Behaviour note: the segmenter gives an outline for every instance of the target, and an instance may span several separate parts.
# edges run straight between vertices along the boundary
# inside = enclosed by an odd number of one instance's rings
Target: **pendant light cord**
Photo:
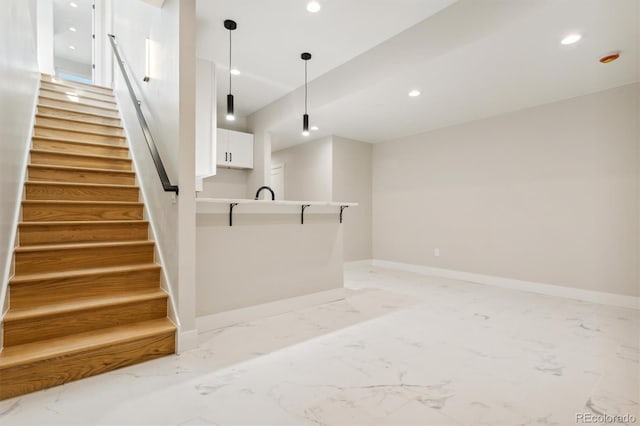
[[[233,31],[229,30],[229,46],[230,44],[229,53],[229,94],[233,93],[232,92],[232,76],[231,72],[232,60],[232,32]]]
[[[307,108],[308,99],[307,88],[307,78],[308,80],[307,73],[307,66],[308,60],[305,60],[305,114],[307,114],[308,113]]]

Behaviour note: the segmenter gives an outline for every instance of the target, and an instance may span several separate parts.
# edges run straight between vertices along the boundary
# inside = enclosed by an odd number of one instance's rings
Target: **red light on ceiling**
[[[610,54],[603,57],[598,60],[602,63],[606,64],[612,62],[616,60],[620,57],[620,53],[618,52],[616,53]]]

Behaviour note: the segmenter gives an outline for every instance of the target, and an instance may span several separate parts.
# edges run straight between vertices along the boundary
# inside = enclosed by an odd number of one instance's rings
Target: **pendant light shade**
[[[234,109],[234,97],[232,94],[228,94],[227,97],[227,112],[226,119],[229,121],[233,121],[235,120]]]
[[[304,88],[305,94],[305,108],[303,118],[303,127],[302,136],[309,136],[309,126],[308,103],[308,67],[307,69],[308,62],[312,57],[311,53],[306,52],[301,54],[301,58],[305,64],[305,84]]]
[[[229,31],[229,92],[227,96],[227,110],[226,119],[229,121],[235,121],[234,104],[234,97],[232,93],[232,72],[231,74],[232,66],[232,31],[237,30],[237,23],[232,20],[225,20],[224,23],[225,28]]]
[[[303,116],[303,133],[302,131],[303,136],[309,136],[309,115],[305,113]]]

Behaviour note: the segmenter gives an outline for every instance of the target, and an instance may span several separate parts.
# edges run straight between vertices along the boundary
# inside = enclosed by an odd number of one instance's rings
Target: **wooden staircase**
[[[144,220],[143,209],[115,99],[110,89],[62,80],[43,75],[41,85],[18,237],[19,243],[14,255],[15,273],[9,284],[9,309],[3,320],[3,349],[0,353],[0,399],[5,399],[174,353],[175,349],[175,327],[167,317],[168,296],[160,287],[161,267],[154,263],[154,243],[148,239],[148,222]]]

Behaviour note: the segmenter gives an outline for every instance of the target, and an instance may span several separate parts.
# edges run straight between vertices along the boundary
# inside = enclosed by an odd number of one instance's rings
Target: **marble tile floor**
[[[0,402],[0,425],[434,425],[574,425],[577,413],[631,415],[640,423],[640,311],[631,310],[363,266],[345,271],[348,295],[344,300],[201,334],[198,349],[17,398]]]

